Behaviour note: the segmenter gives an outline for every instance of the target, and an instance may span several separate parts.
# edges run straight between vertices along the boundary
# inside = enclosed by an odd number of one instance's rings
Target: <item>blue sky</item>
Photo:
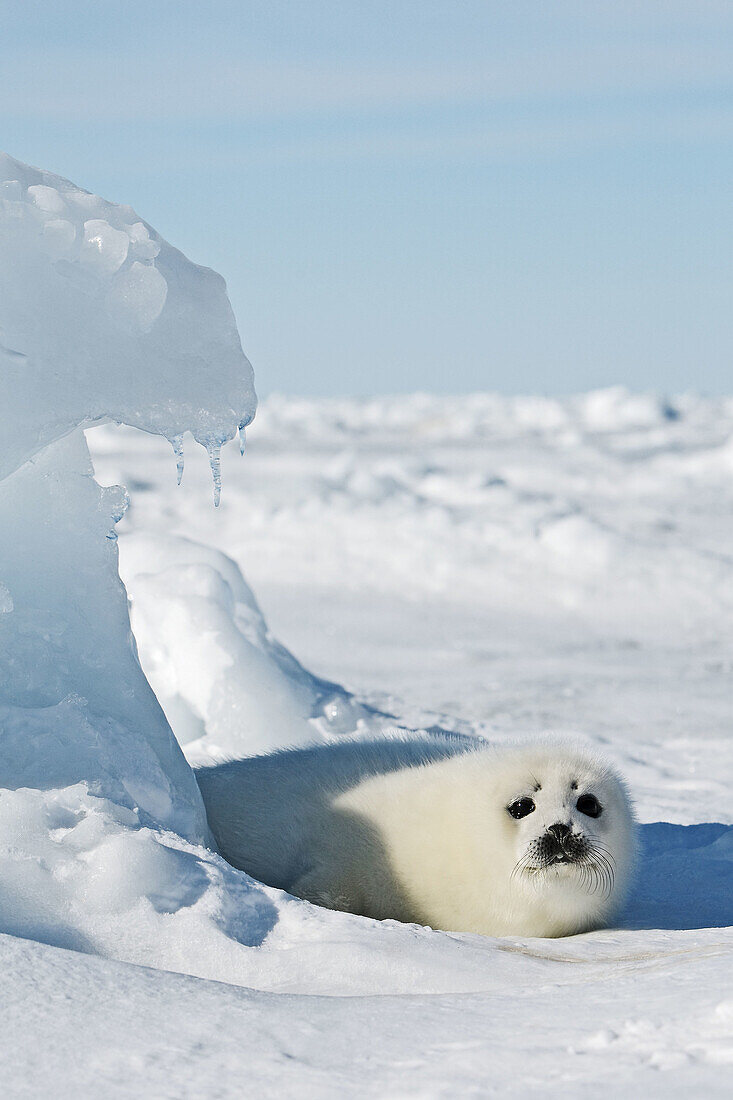
[[[3,0],[0,60],[2,143],[6,151],[134,208],[188,255],[224,274],[260,392],[347,393],[438,391],[566,392],[618,383],[664,391],[732,392],[733,254],[731,235],[733,140],[733,3],[710,0],[569,1],[337,0],[63,2]]]

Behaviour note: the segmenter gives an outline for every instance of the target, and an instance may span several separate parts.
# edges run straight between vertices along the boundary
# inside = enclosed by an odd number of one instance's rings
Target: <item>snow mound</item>
[[[313,677],[270,633],[253,594],[235,562],[221,552],[183,538],[138,534],[125,537],[120,569],[131,601],[131,618],[142,666],[186,755],[191,763],[253,754],[355,732],[364,721],[366,710],[338,685]]]

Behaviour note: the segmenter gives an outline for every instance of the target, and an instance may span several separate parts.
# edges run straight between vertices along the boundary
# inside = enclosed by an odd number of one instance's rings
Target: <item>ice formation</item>
[[[194,778],[137,660],[124,589],[118,575],[114,527],[127,504],[123,489],[101,489],[94,479],[82,428],[109,419],[167,436],[180,451],[180,437],[188,430],[209,452],[217,481],[218,451],[255,413],[251,366],[243,354],[222,278],[186,260],[128,207],[109,203],[52,174],[31,168],[0,156],[0,589],[0,899],[0,929],[70,946],[114,952],[128,910],[163,913],[190,906],[210,882],[188,843],[207,838],[205,818]],[[152,962],[156,952],[152,938],[142,952]]]
[[[188,430],[212,453],[252,419],[255,407],[251,367],[244,356],[222,277],[190,262],[137,216],[131,207],[107,202],[60,178],[0,155],[0,200],[3,206],[0,239],[0,398],[3,432],[0,454],[0,477],[9,473],[47,444],[83,426],[110,419],[175,439]]]

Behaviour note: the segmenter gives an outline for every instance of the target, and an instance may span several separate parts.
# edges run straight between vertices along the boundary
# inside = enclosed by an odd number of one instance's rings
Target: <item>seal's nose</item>
[[[560,823],[556,823],[548,827],[548,832],[552,834],[559,843],[563,844],[570,834],[570,828],[568,825]]]

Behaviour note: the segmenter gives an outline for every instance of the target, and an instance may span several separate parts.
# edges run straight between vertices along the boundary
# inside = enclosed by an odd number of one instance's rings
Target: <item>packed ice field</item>
[[[614,389],[568,398],[421,395],[335,400],[270,397],[256,410],[251,378],[221,279],[187,261],[132,212],[3,156],[0,163],[0,953],[3,969],[0,1058],[5,1093],[12,1096],[584,1096],[600,1087],[615,1096],[729,1096],[733,1063],[733,743],[729,729],[733,584],[733,399],[663,398]],[[189,764],[310,743],[417,730],[449,730],[497,742],[540,733],[572,734],[603,749],[629,781],[641,827],[641,858],[635,889],[614,928],[560,940],[495,939],[331,912],[256,883],[216,855]],[[235,442],[221,447],[247,424],[244,458]]]

